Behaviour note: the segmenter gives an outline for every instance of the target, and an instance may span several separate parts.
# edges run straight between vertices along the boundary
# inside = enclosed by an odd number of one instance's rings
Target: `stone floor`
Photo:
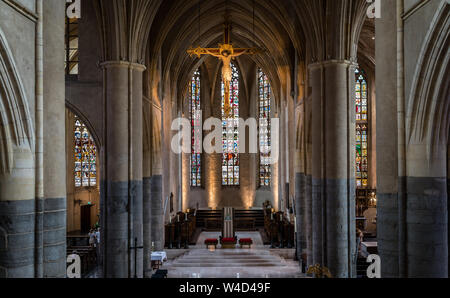
[[[204,244],[204,240],[208,238],[219,238],[221,232],[204,232],[200,235],[196,246],[191,246],[189,250],[178,254],[173,258],[169,257],[169,261],[160,269],[168,269],[168,278],[294,278],[303,277],[298,262],[293,260],[294,249],[272,250],[268,246],[264,246],[259,232],[239,232],[235,234],[239,238],[252,238],[254,244],[251,249],[223,249],[219,248],[211,250],[207,249]]]
[[[199,237],[196,245],[192,246],[188,249],[178,249],[166,250],[169,261],[163,265],[161,269],[168,269],[168,278],[301,278],[305,276],[301,272],[298,261],[294,261],[295,249],[272,249],[268,246],[263,244],[261,236],[259,232],[236,232],[238,238],[251,238],[254,243],[251,249],[244,249],[240,248],[232,249],[221,249],[220,246],[214,250],[207,249],[204,244],[204,239],[213,238],[219,239],[221,232],[202,232]],[[100,266],[96,268],[82,278],[103,278],[103,273]]]

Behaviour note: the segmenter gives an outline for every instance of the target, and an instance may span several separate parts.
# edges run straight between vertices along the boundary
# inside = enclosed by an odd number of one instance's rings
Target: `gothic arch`
[[[10,173],[13,167],[14,155],[13,147],[18,146],[28,146],[30,151],[34,151],[34,131],[27,100],[22,82],[4,33],[0,29],[0,173]]]
[[[434,17],[419,56],[420,58],[417,65],[413,80],[411,96],[409,100],[410,104],[407,111],[407,125],[409,141],[426,141],[428,154],[430,160],[438,145],[444,142],[448,135],[448,130],[450,115],[450,101],[448,97],[450,81],[450,53],[448,50],[450,46],[450,5],[445,1],[441,1],[440,7]]]
[[[99,151],[102,144],[100,137],[87,117],[74,105],[67,100],[66,101],[66,108],[68,109],[74,114],[79,117],[82,121],[87,127],[95,142],[98,149]]]

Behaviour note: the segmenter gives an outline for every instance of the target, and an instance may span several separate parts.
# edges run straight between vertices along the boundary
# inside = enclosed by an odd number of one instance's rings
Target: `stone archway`
[[[5,36],[2,30],[0,32],[0,158],[0,277],[34,277],[35,228],[32,224],[24,225],[30,217],[35,217],[36,209],[34,160],[35,142],[34,128],[32,124],[28,103],[22,81]],[[14,245],[7,245],[10,241]]]
[[[447,191],[448,175],[447,165],[448,153],[448,133],[450,122],[450,102],[449,97],[450,91],[450,54],[448,50],[450,43],[450,37],[448,33],[450,29],[450,5],[442,0],[425,37],[413,80],[413,85],[406,117],[406,162],[407,166],[406,177],[406,193],[407,199],[405,224],[406,270],[408,277],[448,277],[448,195]]]

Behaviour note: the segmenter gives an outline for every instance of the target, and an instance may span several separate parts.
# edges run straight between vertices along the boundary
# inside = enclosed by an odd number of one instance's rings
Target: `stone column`
[[[311,193],[312,200],[311,204],[312,216],[312,254],[311,256],[313,264],[324,264],[325,262],[323,254],[324,241],[323,236],[324,223],[323,212],[324,208],[323,201],[324,191],[321,187],[321,182],[323,175],[323,166],[322,161],[324,157],[321,146],[323,141],[323,137],[321,132],[323,120],[322,111],[322,99],[323,95],[322,84],[322,74],[320,68],[316,69],[310,73],[310,85],[313,91],[313,112],[312,125],[313,129],[312,136],[313,147],[312,158],[312,170]],[[315,115],[314,113],[319,113]]]
[[[434,153],[429,153],[429,146],[421,142],[411,141],[408,146],[407,161],[408,167],[406,181],[407,196],[406,213],[406,245],[407,278],[448,278],[448,216],[447,171],[446,166],[447,160],[447,147],[446,143],[435,144]]]
[[[298,172],[297,171],[295,179],[295,205],[296,225],[297,237],[296,241],[297,255],[300,261],[303,250],[306,246],[306,242],[304,230],[302,225],[304,216],[304,206],[302,200],[304,195],[305,177],[304,173]]]
[[[304,218],[302,222],[306,240],[307,266],[313,265],[312,254],[312,142],[311,135],[312,125],[310,116],[312,112],[312,99],[309,94],[305,104],[305,138],[304,142],[305,150],[304,156],[305,168],[305,184],[303,200],[304,210]]]
[[[398,190],[403,181],[399,181],[398,160],[399,152],[398,139],[397,104],[397,64],[395,60],[397,53],[397,46],[396,1],[385,1],[381,7],[382,18],[374,20],[377,34],[375,54],[377,60],[376,67],[376,113],[377,117],[376,122],[377,154],[376,158],[377,176],[377,229],[378,251],[381,258],[381,274],[383,278],[392,278],[399,277],[399,227]]]
[[[332,275],[338,278],[352,277],[356,275],[355,254],[356,247],[355,240],[355,178],[354,168],[355,156],[355,123],[354,74],[356,66],[350,62],[344,61],[331,60],[310,65],[312,96],[313,103],[312,110],[313,138],[312,168],[313,198],[312,206],[313,212],[313,261],[329,268]]]
[[[310,161],[311,157],[310,146],[308,142],[309,130],[311,126],[308,121],[310,113],[310,97],[304,99],[302,103],[299,107],[298,113],[301,121],[297,134],[302,137],[298,140],[296,156],[295,196],[296,200],[297,227],[298,237],[297,241],[298,249],[297,248],[298,257],[300,258],[302,254],[306,253],[307,257],[305,266],[312,265],[311,256],[311,188]]]
[[[136,257],[135,263],[136,265],[135,271],[138,278],[142,278],[144,273],[143,262],[144,245],[143,232],[143,132],[142,128],[143,124],[143,115],[142,111],[143,103],[143,94],[142,90],[143,82],[143,71],[146,68],[140,65],[130,71],[131,75],[132,88],[132,99],[130,115],[131,119],[131,158],[131,167],[132,165],[130,183],[132,188],[133,214],[133,236],[131,245],[137,247],[130,252],[133,254],[132,259]]]
[[[161,153],[161,135],[162,137],[161,129],[162,111],[153,106],[152,109],[153,112],[152,117],[152,142],[153,146],[152,151],[152,169],[150,182],[151,214],[151,241],[154,242],[155,250],[160,251],[164,249],[164,229],[163,206],[163,198],[162,191],[163,187],[162,180],[162,162],[163,164]]]
[[[301,256],[306,246],[306,235],[303,223],[305,216],[304,194],[305,186],[305,176],[303,155],[304,151],[304,124],[305,120],[304,113],[304,108],[305,102],[303,102],[296,110],[295,124],[296,122],[296,133],[297,137],[295,138],[296,142],[294,145],[296,150],[295,153],[295,201],[294,205],[295,207],[297,237],[296,240],[297,255],[301,265]]]
[[[156,250],[160,251],[164,249],[164,226],[163,209],[162,186],[162,175],[153,175],[151,178],[151,229],[152,240],[154,243]]]
[[[0,274],[0,278],[34,278],[34,237],[35,227],[34,223],[35,213],[34,184],[34,163],[32,151],[28,142],[24,142],[21,146],[12,146],[13,163],[9,172],[0,171]],[[1,124],[4,128],[9,129],[7,125]],[[4,136],[0,132],[0,137]]]
[[[105,113],[106,117],[105,164],[105,209],[105,278],[121,278],[134,277],[135,273],[135,260],[137,264],[136,273],[139,278],[143,276],[143,250],[135,248],[135,238],[137,238],[137,246],[142,247],[143,240],[142,222],[143,218],[142,177],[142,156],[143,152],[142,141],[142,73],[145,69],[143,65],[121,61],[111,61],[102,63],[105,74],[105,90],[106,102]]]
[[[66,276],[66,223],[67,219],[66,182],[65,108],[64,48],[65,8],[65,2],[57,0],[43,1],[44,16],[43,21],[44,70],[43,74],[44,84],[44,111],[43,115],[44,139],[44,180],[43,229],[43,278],[62,278]]]
[[[151,233],[151,140],[152,142],[151,134],[148,130],[152,129],[150,124],[151,120],[151,116],[152,104],[150,103],[144,105],[144,113],[148,117],[144,117],[144,121],[143,128],[145,132],[147,128],[147,134],[144,134],[144,138],[149,138],[143,140],[144,144],[143,161],[143,228],[144,256],[143,254],[144,277],[147,277],[147,272],[151,267],[151,240],[152,242]]]

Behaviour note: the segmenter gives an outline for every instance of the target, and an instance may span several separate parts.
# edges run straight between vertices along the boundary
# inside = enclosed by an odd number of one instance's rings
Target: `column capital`
[[[354,66],[356,68],[359,66],[358,63],[348,60],[336,60],[332,59],[334,60],[328,60],[312,63],[308,65],[308,68],[311,70],[315,70],[321,68],[326,68],[335,65],[342,65],[348,67]]]
[[[129,68],[135,70],[144,72],[147,69],[145,65],[140,64],[127,61],[106,61],[101,63],[100,62],[100,66],[105,69],[116,67],[119,68]]]

